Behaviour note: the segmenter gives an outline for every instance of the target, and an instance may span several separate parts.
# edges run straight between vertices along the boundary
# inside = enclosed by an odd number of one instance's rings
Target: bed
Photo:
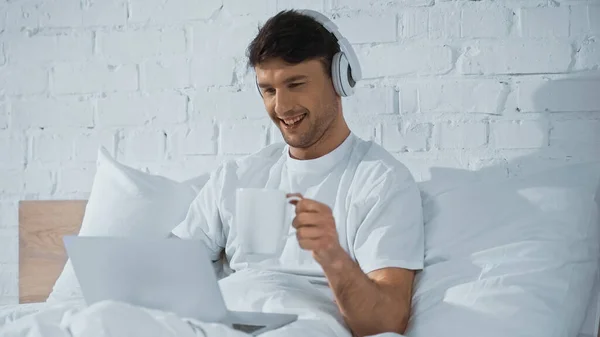
[[[504,181],[446,182],[432,181],[421,183],[426,226],[426,268],[417,277],[413,303],[413,314],[407,336],[428,337],[447,335],[466,337],[485,335],[492,337],[505,335],[600,337],[598,306],[598,205],[592,200],[597,193],[589,179],[599,179],[600,166],[566,168],[525,178]],[[166,235],[171,229],[164,228],[149,234],[146,228],[134,228],[137,223],[155,224],[176,223],[184,216],[189,204],[207,178],[177,182],[128,168],[107,157],[100,156],[93,189],[88,200],[21,201],[19,205],[19,306],[33,305],[40,320],[52,316],[55,321],[43,321],[56,327],[56,315],[42,316],[46,299],[61,276],[67,260],[61,238],[67,234],[94,235],[126,232],[131,235]],[[301,310],[301,324],[285,331],[281,336],[304,336],[307,326],[303,323],[311,320],[323,325],[314,327],[324,336],[350,336],[332,308],[321,302],[317,312],[305,304],[306,285],[297,283],[299,291],[284,298],[239,301],[261,285],[259,278],[224,291],[226,302],[242,306],[231,308],[238,311],[262,308],[277,310]],[[158,335],[161,326],[165,336],[237,336],[221,326],[196,323],[194,334],[175,333],[189,328],[190,321],[155,314],[119,323],[136,331],[155,326],[147,335]],[[140,308],[108,307],[79,311],[71,316],[86,322],[77,326],[91,329],[89,322],[139,316]],[[280,294],[296,280],[286,279],[267,291]],[[27,329],[32,323],[13,317],[11,323],[23,321],[19,328]],[[548,235],[538,242],[533,233]],[[548,245],[548,239],[559,240],[557,245]],[[65,313],[70,309],[63,306],[60,312]],[[526,260],[516,261],[517,256]]]
[[[61,320],[54,318],[54,322],[46,321],[43,313],[50,310],[62,312],[62,320],[76,310],[83,312],[81,303],[74,304],[73,308],[63,304],[51,304],[45,303],[64,267],[68,259],[62,241],[63,235],[77,235],[80,231],[88,202],[87,200],[37,200],[33,201],[20,201],[19,209],[19,306],[6,306],[3,312],[0,308],[0,332],[2,332],[2,314],[5,321],[13,323],[38,315],[31,325],[34,329],[40,329],[40,336],[64,336],[53,334]],[[242,334],[219,324],[206,324],[202,322],[194,322],[194,335],[185,329],[189,322],[172,317],[168,320],[164,319],[164,314],[159,312],[150,317],[131,319],[125,323],[130,325],[123,328],[125,335],[133,329],[145,336],[200,336],[204,337],[221,336],[244,336]],[[97,321],[98,317],[105,316],[110,320],[117,316],[114,312],[119,312],[118,317],[132,317],[138,315],[139,307],[120,307],[114,305],[107,308],[101,308],[82,316],[91,331],[97,328],[90,321]],[[297,324],[286,327],[284,336],[303,336],[303,323]],[[315,332],[322,332],[322,336],[332,335],[331,327],[314,325]],[[149,326],[156,328],[157,324],[163,327],[163,331],[143,332]],[[89,332],[83,331],[77,332],[71,327],[72,336],[86,336]],[[315,315],[307,310],[303,317]],[[44,324],[50,323],[56,326],[44,328]],[[114,332],[105,336],[122,336]],[[343,335],[343,332],[337,331],[334,335]],[[36,334],[26,330],[32,336],[39,336]],[[21,335],[9,333],[5,336]],[[14,310],[11,314],[6,310]]]

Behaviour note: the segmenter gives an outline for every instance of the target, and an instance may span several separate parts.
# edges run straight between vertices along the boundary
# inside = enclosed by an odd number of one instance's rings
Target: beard
[[[327,104],[329,105],[324,105],[319,108],[320,111],[310,111],[306,109],[299,111],[294,111],[295,116],[306,112],[306,115],[299,125],[297,129],[289,130],[283,126],[278,118],[276,122],[284,140],[289,146],[296,148],[308,148],[312,146],[324,137],[335,121],[337,114],[337,109],[334,104]]]

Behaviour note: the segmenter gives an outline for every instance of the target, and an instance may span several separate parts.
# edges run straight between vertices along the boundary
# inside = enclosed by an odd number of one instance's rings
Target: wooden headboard
[[[55,282],[62,271],[67,259],[62,240],[62,236],[75,234],[79,232],[87,201],[81,200],[69,201],[21,201],[19,205],[19,303],[44,302],[50,293]]]

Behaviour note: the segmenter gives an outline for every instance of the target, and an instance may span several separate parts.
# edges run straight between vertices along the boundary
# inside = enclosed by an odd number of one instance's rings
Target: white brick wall
[[[366,79],[359,84],[356,96],[343,100],[349,126],[360,136],[383,145],[410,168],[418,180],[476,170],[487,176],[517,175],[570,161],[600,160],[600,5],[597,0],[558,1],[536,0],[486,1],[404,0],[261,0],[251,2],[244,0],[117,0],[95,1],[67,0],[37,0],[0,2],[0,305],[18,300],[17,201],[27,199],[87,198],[94,177],[97,148],[102,144],[121,161],[141,169],[183,180],[215,168],[221,161],[258,150],[266,144],[281,141],[281,135],[272,124],[254,87],[252,73],[245,70],[244,51],[260,23],[279,10],[302,6],[327,12],[356,47]]]

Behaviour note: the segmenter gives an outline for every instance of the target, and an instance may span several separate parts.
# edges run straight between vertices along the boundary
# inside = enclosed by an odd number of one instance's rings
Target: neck
[[[321,157],[333,151],[345,141],[350,134],[350,130],[341,112],[334,122],[321,138],[308,148],[298,148],[290,147],[290,154],[292,158],[303,160],[308,160]]]

